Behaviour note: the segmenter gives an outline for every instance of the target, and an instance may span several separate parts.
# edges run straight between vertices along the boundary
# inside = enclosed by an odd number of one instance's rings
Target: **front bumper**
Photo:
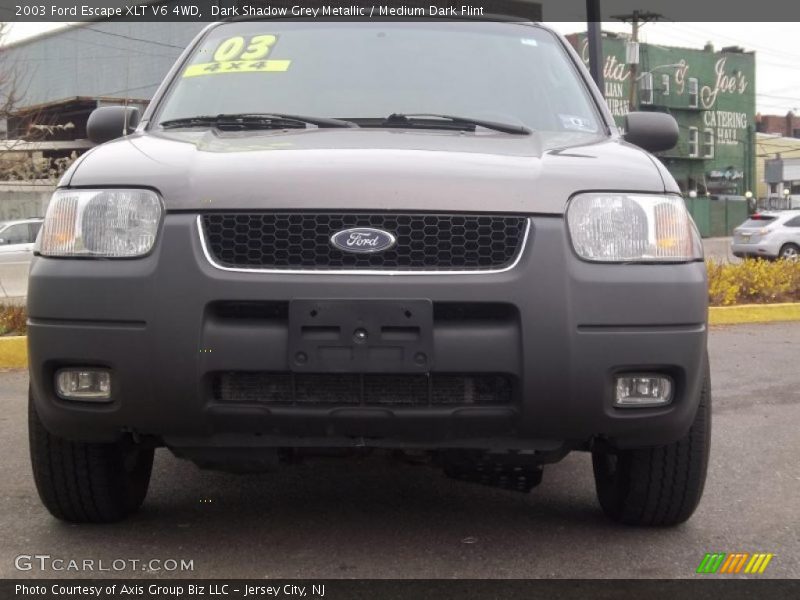
[[[534,217],[526,248],[515,268],[499,273],[422,276],[239,273],[217,269],[204,257],[194,214],[167,214],[159,242],[151,255],[142,259],[106,261],[35,258],[31,268],[28,299],[30,376],[37,409],[45,426],[55,434],[82,441],[109,441],[126,432],[155,436],[170,446],[325,446],[348,445],[541,449],[584,445],[598,436],[622,447],[669,443],[686,434],[693,419],[699,395],[706,342],[707,297],[705,268],[702,263],[671,265],[601,265],[580,261],[571,250],[562,217]],[[503,305],[511,310],[484,318],[433,317],[434,373],[505,373],[514,380],[514,404],[500,407],[309,407],[219,403],[211,393],[211,379],[220,372],[287,372],[288,326],[282,319],[234,318],[215,310],[220,302],[288,302],[296,298],[375,299],[429,299],[434,306]],[[675,398],[668,407],[630,410],[612,407],[613,374],[630,370],[669,373],[676,383]],[[92,405],[65,402],[55,395],[53,382],[56,369],[71,365],[103,366],[113,370],[113,403]]]

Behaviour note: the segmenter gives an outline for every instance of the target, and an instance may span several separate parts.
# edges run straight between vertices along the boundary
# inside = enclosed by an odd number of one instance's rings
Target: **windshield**
[[[591,138],[605,134],[586,88],[556,36],[541,28],[519,24],[479,22],[371,23],[330,23],[255,21],[223,24],[210,31],[175,78],[155,122],[205,115],[253,113],[281,113],[353,120],[361,126],[379,126],[390,114],[434,113],[524,126],[534,131],[568,133]]]

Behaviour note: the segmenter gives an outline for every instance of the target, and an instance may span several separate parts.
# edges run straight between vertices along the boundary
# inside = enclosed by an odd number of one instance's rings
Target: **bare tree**
[[[52,160],[42,158],[30,144],[41,141],[58,129],[66,129],[67,125],[55,124],[51,116],[42,111],[25,108],[23,104],[25,93],[23,74],[11,61],[8,53],[0,51],[0,123],[2,127],[0,131],[0,180],[28,181],[36,179],[57,179],[75,158],[65,157]],[[9,30],[9,23],[0,21],[0,47],[3,46]]]
[[[2,124],[0,154],[0,179],[8,179],[10,174],[16,169],[21,167],[23,162],[13,148],[18,145],[18,140],[9,139],[9,134],[14,135],[9,130],[15,112],[20,100],[19,77],[17,69],[11,66],[7,52],[0,52],[0,123]],[[4,45],[9,29],[9,24],[5,22],[0,22],[0,46]]]
[[[20,99],[17,70],[10,65],[9,66],[8,55],[3,52],[0,55],[0,114],[7,115],[17,106]],[[0,22],[0,45],[1,47],[4,43],[9,30],[9,23],[4,22]]]

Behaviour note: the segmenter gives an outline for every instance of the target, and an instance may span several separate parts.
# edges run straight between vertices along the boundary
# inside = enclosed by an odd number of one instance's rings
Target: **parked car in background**
[[[758,257],[770,259],[783,258],[789,260],[797,260],[800,255],[800,209],[779,211],[767,211],[753,214],[741,225],[735,229],[732,244],[732,251],[735,256],[742,258],[754,258]]]
[[[43,222],[43,218],[31,218],[29,219],[0,222],[0,263],[19,262],[29,262],[31,258],[35,241]]]

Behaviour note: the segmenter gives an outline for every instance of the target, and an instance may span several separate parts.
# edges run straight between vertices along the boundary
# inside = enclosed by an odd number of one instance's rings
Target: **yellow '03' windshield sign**
[[[249,37],[235,36],[224,40],[218,45],[213,55],[213,61],[194,64],[187,67],[182,74],[183,78],[228,73],[263,72],[286,72],[291,64],[291,60],[271,60],[267,58],[279,38],[275,35],[265,34]]]

